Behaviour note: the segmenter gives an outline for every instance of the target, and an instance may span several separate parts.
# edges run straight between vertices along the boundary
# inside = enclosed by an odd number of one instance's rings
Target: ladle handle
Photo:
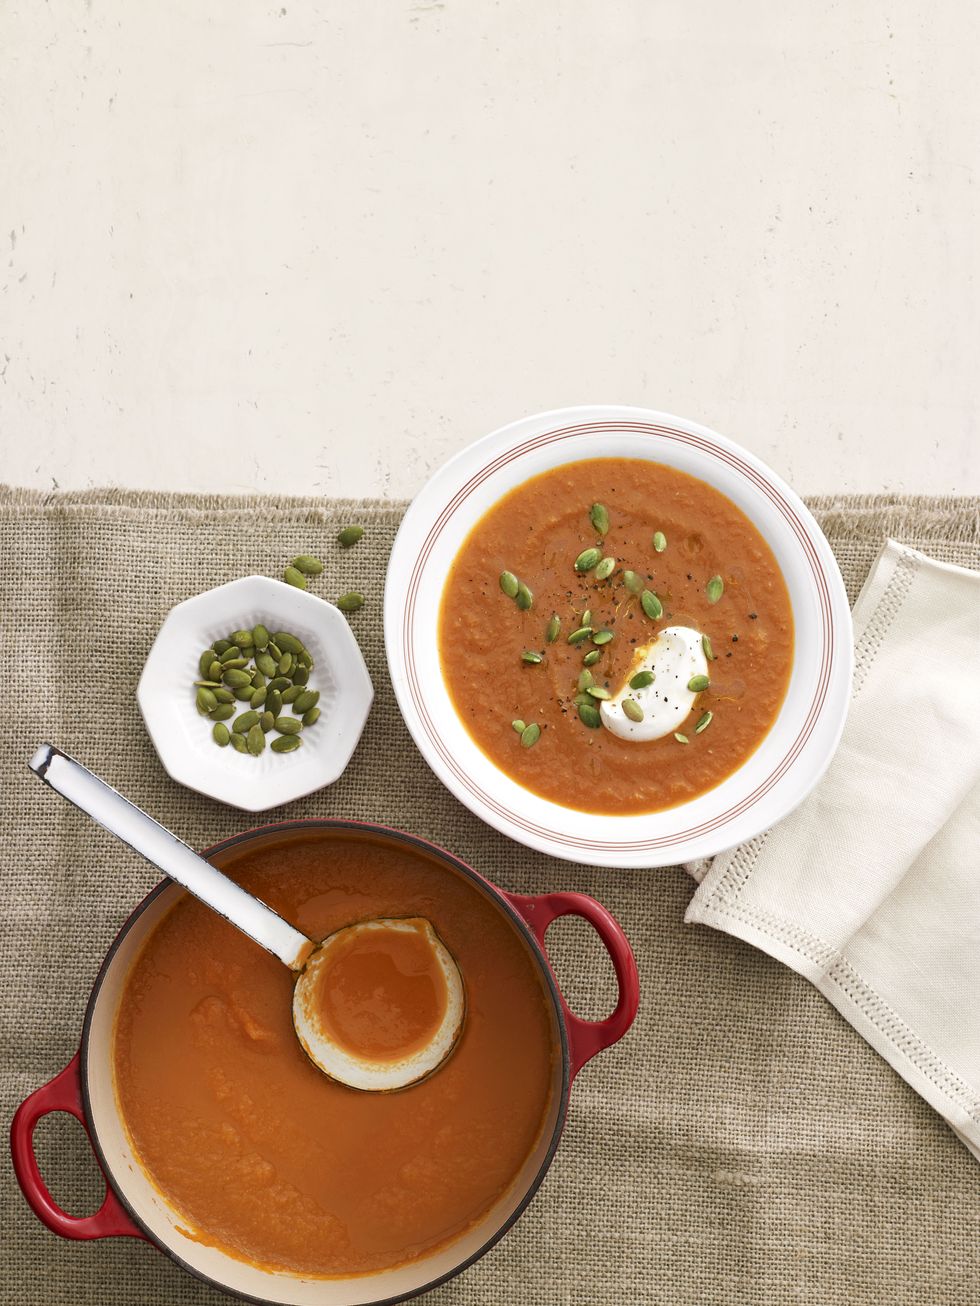
[[[39,778],[150,862],[291,968],[301,969],[314,946],[311,941],[258,899],[247,893],[165,828],[74,759],[47,743],[38,749],[29,764]]]

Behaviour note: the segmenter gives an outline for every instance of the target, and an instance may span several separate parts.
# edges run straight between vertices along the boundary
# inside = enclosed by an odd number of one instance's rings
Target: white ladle
[[[456,963],[429,922],[421,918],[371,920],[343,928],[317,944],[288,923],[273,910],[233,882],[174,835],[80,763],[48,743],[39,748],[28,765],[40,779],[298,974],[292,1005],[294,1029],[309,1059],[324,1073],[357,1089],[378,1091],[406,1087],[435,1071],[453,1050],[461,1030],[464,1010],[463,985]],[[428,940],[446,983],[447,1001],[441,1023],[423,1048],[414,1050],[411,1058],[386,1062],[382,1073],[376,1063],[358,1057],[352,1050],[341,1050],[321,1026],[317,1016],[316,987],[320,972],[336,949],[355,932],[376,930],[414,931]]]

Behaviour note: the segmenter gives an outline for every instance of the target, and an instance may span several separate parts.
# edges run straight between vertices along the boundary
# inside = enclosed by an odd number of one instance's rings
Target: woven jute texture
[[[344,815],[402,826],[445,845],[505,888],[533,893],[563,886],[595,895],[619,917],[636,950],[643,989],[640,1016],[626,1040],[591,1063],[574,1086],[565,1138],[540,1193],[514,1230],[476,1266],[428,1298],[436,1306],[656,1303],[665,1306],[771,1306],[881,1303],[952,1306],[980,1302],[980,1170],[948,1129],[803,979],[738,940],[681,922],[693,885],[680,870],[614,872],[549,860],[497,835],[460,806],[431,775],[403,727],[387,680],[380,613],[385,564],[403,508],[397,504],[159,496],[108,491],[55,495],[0,490],[0,663],[3,667],[0,912],[3,1030],[0,1083],[6,1120],[20,1100],[63,1067],[76,1049],[86,998],[101,958],[131,908],[158,877],[31,776],[25,763],[39,740],[51,740],[84,761],[195,846],[204,846],[251,823],[248,817],[181,788],[166,776],[141,725],[133,693],[147,649],[170,606],[196,592],[252,572],[276,576],[293,553],[314,551],[327,563],[315,590],[326,598],[357,586],[369,602],[352,620],[378,692],[363,740],[341,781],[283,810],[285,815]],[[15,1186],[8,1160],[3,1173],[3,1241],[0,1298],[8,1302],[108,1306],[137,1303],[194,1306],[225,1301],[148,1245],[122,1239],[87,1244],[62,1242],[33,1219]],[[887,534],[962,566],[980,567],[980,501],[870,498],[814,501],[853,597]],[[93,1209],[102,1195],[95,1165],[75,1122],[52,1116],[37,1131],[41,1165],[57,1198],[77,1214]],[[556,966],[573,1007],[601,1016],[614,996],[610,967],[587,926],[565,921],[548,936]],[[346,553],[333,542],[338,526],[353,520],[365,525],[363,543]]]

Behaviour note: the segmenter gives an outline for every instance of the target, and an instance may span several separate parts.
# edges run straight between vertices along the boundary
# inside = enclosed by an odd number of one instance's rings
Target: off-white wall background
[[[503,422],[538,409],[590,401],[638,402],[693,417],[742,440],[804,491],[870,490],[980,493],[977,385],[980,115],[976,84],[980,10],[973,0],[569,0],[411,0],[407,3],[256,4],[238,0],[6,0],[0,8],[0,479],[47,488],[111,484],[180,489],[410,495],[451,452]]]

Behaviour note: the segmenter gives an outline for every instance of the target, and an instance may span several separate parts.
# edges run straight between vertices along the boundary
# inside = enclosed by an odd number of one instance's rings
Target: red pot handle
[[[546,957],[545,936],[548,926],[560,916],[579,915],[595,928],[612,961],[617,978],[619,994],[616,1008],[602,1021],[588,1021],[574,1014],[560,994],[571,1054],[571,1073],[572,1079],[588,1060],[623,1037],[635,1019],[639,1004],[639,977],[633,952],[620,924],[599,902],[589,896],[573,892],[559,892],[536,896],[508,894],[508,899],[527,923]]]
[[[13,1117],[10,1136],[13,1167],[24,1196],[37,1217],[53,1232],[67,1239],[84,1240],[115,1236],[131,1236],[146,1239],[146,1235],[132,1220],[107,1182],[106,1197],[99,1211],[90,1216],[76,1217],[64,1212],[55,1202],[41,1176],[33,1146],[34,1131],[40,1119],[51,1112],[59,1111],[71,1114],[80,1121],[89,1135],[82,1105],[79,1054],[76,1054],[66,1068],[22,1103]]]

